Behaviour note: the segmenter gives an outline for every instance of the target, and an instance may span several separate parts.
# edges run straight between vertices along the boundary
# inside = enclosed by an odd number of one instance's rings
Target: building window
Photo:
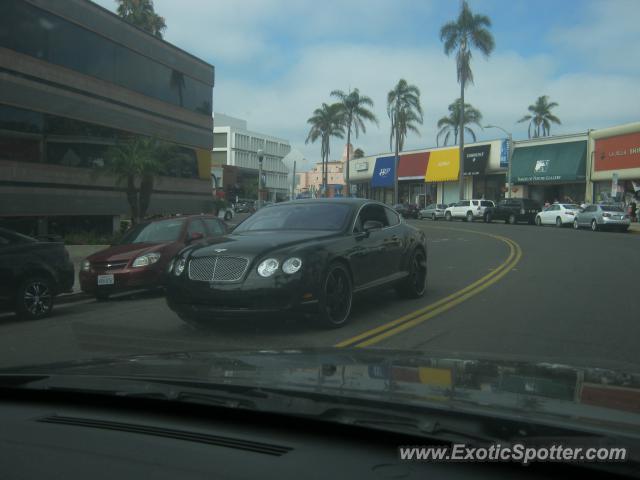
[[[37,162],[41,161],[40,147],[40,143],[37,139],[18,138],[7,136],[0,133],[0,160],[5,160],[21,162]]]
[[[107,166],[115,147],[135,138],[135,134],[69,118],[46,114],[0,105],[0,159],[16,161],[38,162],[80,168],[101,168]],[[198,177],[198,164],[196,154],[193,149],[170,144],[166,144],[168,148],[162,150],[162,175],[190,178]]]
[[[139,93],[206,115],[211,116],[212,95],[212,86],[199,81],[77,25],[20,0],[3,0],[2,14],[0,18],[0,46],[91,76],[110,82]]]
[[[227,163],[227,152],[223,151],[220,151],[216,152],[212,152],[212,163],[215,165],[226,165]]]
[[[213,148],[226,148],[227,146],[227,133],[214,133],[213,136]]]

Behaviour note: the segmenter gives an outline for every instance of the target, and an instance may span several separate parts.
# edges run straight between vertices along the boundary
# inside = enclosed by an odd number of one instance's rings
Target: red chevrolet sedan
[[[176,253],[188,244],[228,233],[228,228],[223,221],[213,216],[199,215],[167,218],[141,223],[128,230],[119,243],[89,256],[82,262],[79,277],[82,291],[94,295],[99,299],[107,299],[110,294],[133,289],[162,287],[164,275],[170,261]]]

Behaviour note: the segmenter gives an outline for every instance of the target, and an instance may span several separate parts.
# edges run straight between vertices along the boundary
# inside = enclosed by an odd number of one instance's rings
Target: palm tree
[[[154,9],[153,0],[116,0],[118,4],[117,10],[117,14],[126,21],[141,29],[146,31],[159,38],[162,38],[162,33],[166,28],[166,26],[164,18],[156,14]]]
[[[537,98],[535,103],[529,106],[528,109],[531,114],[525,115],[517,123],[529,122],[528,131],[528,137],[532,138],[532,127],[534,127],[533,136],[535,138],[542,136],[550,136],[551,122],[560,125],[561,123],[560,119],[551,113],[551,109],[558,106],[558,102],[548,102],[549,98],[546,94]]]
[[[406,80],[400,79],[398,83],[392,90],[388,92],[387,101],[387,113],[391,121],[390,140],[390,149],[393,148],[394,138],[395,140],[394,198],[394,203],[398,203],[397,172],[399,151],[402,151],[408,130],[420,135],[416,124],[422,124],[423,120],[423,112],[420,103],[420,91],[417,86],[408,84]]]
[[[464,126],[464,131],[469,134],[474,141],[477,139],[475,133],[468,125],[474,124],[481,128],[482,116],[481,112],[468,103],[464,105],[464,118],[460,117],[461,107],[461,100],[459,98],[448,106],[449,115],[441,118],[437,123],[438,131],[436,139],[438,144],[441,137],[444,136],[444,146],[448,145],[449,139],[453,136],[454,145],[458,144],[459,129],[461,124]]]
[[[137,225],[146,215],[153,190],[155,176],[165,172],[166,160],[170,155],[171,148],[151,138],[145,137],[136,137],[129,141],[111,148],[107,153],[107,163],[105,167],[106,172],[115,175],[117,185],[126,184],[125,191],[130,209],[132,222]]]
[[[354,152],[353,157],[354,159],[363,158],[365,155],[364,151],[360,148],[357,148]]]
[[[326,195],[326,190],[328,171],[328,164],[330,153],[330,141],[331,137],[344,138],[344,120],[342,116],[342,108],[340,104],[335,103],[330,106],[323,102],[322,106],[314,111],[312,116],[307,121],[311,128],[307,137],[304,143],[313,143],[320,138],[321,146],[322,176]]]
[[[338,90],[331,91],[331,96],[339,100],[340,109],[343,120],[343,124],[347,131],[347,145],[351,145],[351,133],[353,132],[357,139],[360,132],[366,133],[365,121],[369,121],[378,124],[377,118],[367,107],[373,108],[374,104],[372,100],[368,96],[360,95],[359,90],[356,88],[348,93]],[[350,149],[347,148],[346,168],[345,183],[346,181],[345,196],[350,196],[349,188],[350,186],[350,180],[349,163]]]
[[[473,75],[470,64],[472,56],[471,47],[476,47],[487,59],[495,46],[494,38],[488,29],[492,26],[489,16],[473,14],[465,0],[464,0],[458,17],[456,21],[449,22],[442,26],[440,33],[440,38],[444,43],[444,51],[447,56],[456,50],[457,79],[460,84],[461,94],[461,103],[464,104],[464,94],[467,83],[473,84]],[[464,137],[463,115],[459,117],[460,123],[458,128],[460,135],[460,175],[459,179],[460,189],[460,198],[464,198],[464,165],[463,161]]]

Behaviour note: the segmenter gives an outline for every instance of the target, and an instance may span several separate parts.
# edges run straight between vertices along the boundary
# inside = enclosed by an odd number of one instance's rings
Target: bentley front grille
[[[190,260],[188,272],[189,279],[197,281],[206,281],[233,282],[241,280],[249,264],[249,260],[241,257],[219,256],[212,256],[210,257],[203,257]]]

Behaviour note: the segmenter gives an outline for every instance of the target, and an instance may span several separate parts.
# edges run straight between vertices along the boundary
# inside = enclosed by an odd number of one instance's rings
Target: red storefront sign
[[[430,152],[425,152],[421,153],[403,154],[399,156],[398,177],[400,180],[405,179],[418,179],[424,181],[424,178],[428,162]]]
[[[640,168],[640,132],[628,134],[599,139],[595,140],[594,165],[595,171],[617,170],[621,169]]]

